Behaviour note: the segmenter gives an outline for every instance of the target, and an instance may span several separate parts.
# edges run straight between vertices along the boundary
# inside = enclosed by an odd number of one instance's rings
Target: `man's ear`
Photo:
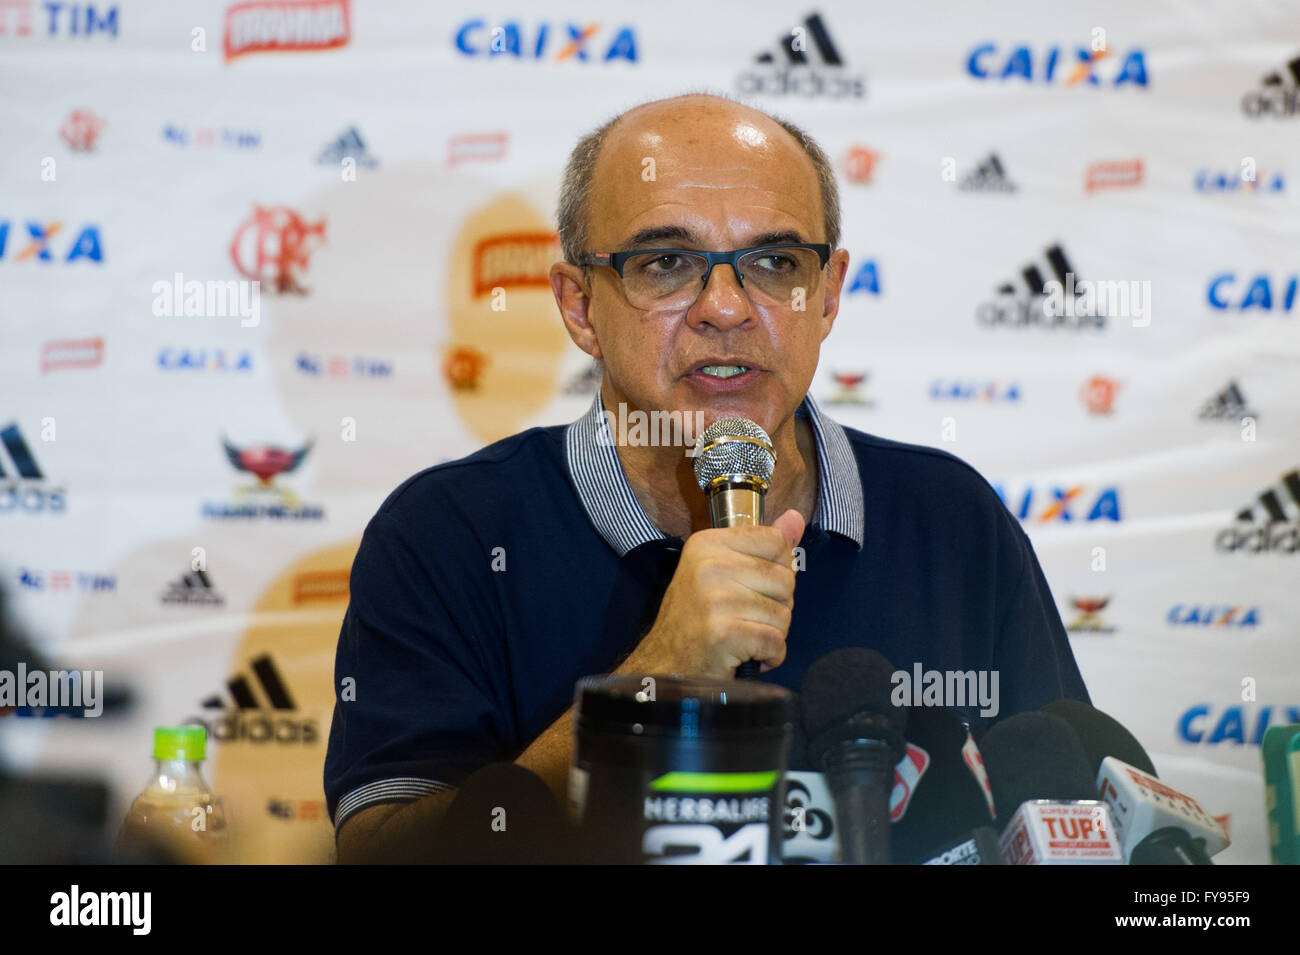
[[[831,254],[826,272],[827,278],[826,290],[824,300],[822,341],[830,334],[839,309],[840,297],[849,264],[849,253],[844,249],[839,249]]]
[[[566,262],[555,262],[549,271],[549,280],[563,321],[567,331],[574,343],[587,354],[598,360],[603,358],[595,330],[590,321],[590,288],[587,277],[582,268]]]

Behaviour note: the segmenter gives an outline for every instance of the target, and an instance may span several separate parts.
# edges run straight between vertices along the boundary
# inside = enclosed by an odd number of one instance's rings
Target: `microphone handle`
[[[711,521],[715,527],[746,525],[754,526],[762,524],[764,513],[764,492],[747,483],[737,483],[730,485],[725,485],[709,494]],[[755,681],[760,677],[761,661],[749,660],[739,665],[736,670],[736,679]]]

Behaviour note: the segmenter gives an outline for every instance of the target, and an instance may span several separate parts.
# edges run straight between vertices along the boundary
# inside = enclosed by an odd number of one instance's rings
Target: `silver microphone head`
[[[693,466],[697,481],[702,489],[707,490],[712,482],[723,476],[742,475],[757,479],[764,484],[769,481],[776,465],[776,455],[770,438],[761,427],[751,420],[740,417],[725,417],[717,420],[701,433],[695,445]]]

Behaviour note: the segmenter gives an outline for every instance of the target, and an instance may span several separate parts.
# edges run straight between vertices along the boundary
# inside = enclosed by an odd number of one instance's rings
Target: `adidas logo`
[[[41,512],[60,513],[66,511],[66,489],[59,487],[50,487],[38,482],[44,481],[44,476],[32,452],[15,422],[0,430],[0,447],[4,448],[0,456],[0,514],[20,512]]]
[[[18,477],[39,481],[43,476],[29,447],[26,443],[16,424],[12,424],[0,431],[0,442],[3,446],[9,460]],[[0,458],[0,477],[8,477],[4,466],[3,458]]]
[[[215,591],[205,570],[186,572],[179,580],[171,583],[161,599],[164,604],[179,604],[221,606],[224,602],[224,596]]]
[[[1246,115],[1253,118],[1268,116],[1279,118],[1293,117],[1300,113],[1300,55],[1285,63],[1285,69],[1266,74],[1260,81],[1260,89],[1247,92],[1243,97],[1242,108]]]
[[[1058,281],[1064,285],[1067,280],[1067,274],[1074,272],[1074,283],[1079,282],[1078,273],[1074,271],[1061,246],[1057,244],[1049,247],[1045,253],[1047,261]],[[1038,265],[1031,262],[1022,269],[1021,274],[1024,284],[1024,289],[1030,297],[1044,295],[1046,290],[1042,273]],[[1017,293],[1017,284],[1013,281],[1001,284],[997,290],[1000,295],[1013,295]]]
[[[265,654],[250,660],[250,667],[266,703],[254,691],[254,685],[244,674],[234,676],[226,683],[234,708],[227,707],[219,694],[208,697],[200,704],[205,711],[221,710],[227,712],[213,721],[193,716],[188,722],[204,725],[210,738],[223,743],[247,742],[254,744],[276,743],[283,744],[313,744],[319,737],[316,721],[312,719],[299,719],[285,715],[297,709],[287,686],[270,656]],[[269,708],[274,714],[265,713],[264,708]]]
[[[755,56],[756,67],[741,73],[737,80],[738,90],[745,95],[788,95],[805,97],[860,98],[865,97],[865,76],[845,73],[843,60],[819,13],[812,13],[804,18],[803,23],[777,39],[776,52],[766,51]]]
[[[1227,552],[1295,554],[1300,551],[1300,468],[1284,474],[1276,485],[1268,488],[1259,495],[1256,501],[1236,513],[1236,526],[1223,529],[1215,536],[1216,549]]]
[[[996,288],[997,298],[980,305],[976,311],[977,320],[982,324],[993,326],[1004,325],[1019,327],[1034,325],[1050,329],[1065,327],[1072,330],[1089,329],[1104,330],[1107,317],[1095,308],[1075,308],[1075,301],[1081,302],[1084,290],[1091,287],[1087,281],[1079,278],[1060,244],[1053,244],[1044,251],[1046,262],[1054,278],[1045,280],[1041,262],[1030,262],[1022,268],[1019,278],[1001,284]],[[1058,299],[1048,299],[1048,282],[1052,285],[1051,294]],[[1045,308],[1045,303],[1054,302],[1061,307]]]
[[[1258,414],[1249,408],[1244,395],[1235,380],[1225,388],[1206,402],[1202,407],[1198,415],[1201,420],[1231,421],[1235,423],[1244,417],[1258,418]]]
[[[352,158],[358,167],[375,168],[378,164],[377,159],[370,155],[356,127],[352,126],[332,143],[326,146],[316,159],[319,164],[338,165],[346,158]]]
[[[1016,192],[1018,188],[1007,176],[1000,160],[996,153],[990,153],[988,157],[959,183],[958,188],[963,191],[980,191],[1010,193]]]

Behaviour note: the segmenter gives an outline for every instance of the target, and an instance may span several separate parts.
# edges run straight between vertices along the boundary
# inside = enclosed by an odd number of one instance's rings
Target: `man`
[[[562,318],[574,343],[603,364],[602,386],[588,414],[568,427],[535,428],[414,476],[392,493],[367,528],[352,571],[352,597],[337,649],[336,686],[353,677],[354,692],[337,703],[325,769],[327,803],[335,823],[340,861],[402,857],[403,847],[426,844],[458,781],[486,762],[512,758],[562,794],[571,752],[573,683],[592,673],[687,673],[728,679],[743,660],[761,660],[764,679],[796,689],[811,662],[844,645],[876,648],[900,668],[998,672],[1001,716],[1067,696],[1088,697],[1031,545],[985,480],[945,452],[876,439],[835,424],[807,397],[822,342],[832,329],[847,268],[834,176],[823,152],[797,128],[726,99],[693,94],[634,108],[578,143],[567,168],[558,217],[565,258],[549,275]],[[778,460],[766,501],[771,526],[714,530],[683,446],[613,445],[602,413],[617,414],[660,411],[707,424],[729,414],[752,419],[771,435]],[[709,260],[704,252],[757,251]]]

